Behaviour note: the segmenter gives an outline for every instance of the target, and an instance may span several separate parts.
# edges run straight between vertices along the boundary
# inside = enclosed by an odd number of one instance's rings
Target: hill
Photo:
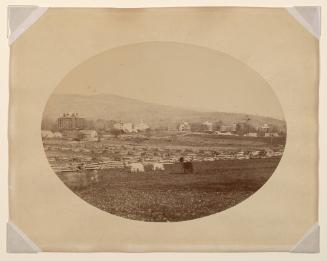
[[[70,95],[52,95],[49,100],[44,111],[43,120],[55,121],[61,113],[76,112],[87,119],[94,120],[98,119],[131,122],[137,123],[142,120],[147,123],[153,128],[164,127],[183,121],[194,122],[202,122],[206,121],[217,122],[221,121],[225,124],[230,124],[234,122],[241,121],[249,119],[248,123],[253,126],[257,126],[266,123],[281,129],[285,130],[286,125],[284,121],[258,115],[252,115],[239,113],[217,112],[204,112],[177,107],[150,103],[130,98],[123,97],[115,95],[101,95],[85,96],[68,94]]]

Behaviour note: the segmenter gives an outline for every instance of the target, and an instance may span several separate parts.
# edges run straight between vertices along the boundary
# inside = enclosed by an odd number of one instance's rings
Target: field
[[[194,162],[194,173],[184,175],[179,164],[166,165],[164,171],[148,171],[141,173],[131,173],[124,169],[99,170],[100,181],[79,189],[73,188],[69,179],[65,178],[63,173],[58,175],[76,194],[89,203],[103,210],[115,215],[131,219],[156,222],[169,222],[189,220],[198,218],[219,212],[231,207],[246,199],[255,192],[269,179],[279,162],[281,158],[261,158],[263,159],[240,160],[222,160],[210,162]]]
[[[126,143],[131,142],[135,144],[141,144],[145,146],[155,146],[169,148],[177,148],[218,149],[230,150],[247,149],[262,149],[266,147],[271,147],[281,145],[285,145],[286,137],[256,137],[234,136],[221,136],[213,134],[199,133],[188,133],[182,134],[177,132],[170,132],[158,131],[153,133],[145,138],[138,138],[138,135],[126,135],[127,137],[122,136],[122,139],[112,139],[107,142],[110,144],[115,143]],[[102,141],[105,143],[107,141]]]

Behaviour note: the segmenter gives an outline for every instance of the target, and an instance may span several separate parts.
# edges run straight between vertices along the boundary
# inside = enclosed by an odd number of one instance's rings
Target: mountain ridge
[[[90,120],[95,120],[99,119],[129,122],[138,122],[142,121],[147,122],[150,126],[155,127],[171,125],[181,121],[198,122],[203,122],[207,120],[214,122],[222,121],[225,124],[230,124],[237,121],[243,121],[249,118],[249,123],[254,126],[258,126],[265,123],[270,124],[279,128],[286,128],[285,121],[265,116],[241,113],[206,111],[199,111],[192,109],[187,109],[182,107],[159,104],[142,101],[134,98],[130,98],[112,94],[79,95],[75,94],[54,94],[49,99],[43,114],[43,119],[56,120],[62,113],[77,112],[80,116]]]

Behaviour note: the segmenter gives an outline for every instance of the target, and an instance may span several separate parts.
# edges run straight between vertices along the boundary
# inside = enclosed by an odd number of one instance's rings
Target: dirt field
[[[73,189],[73,191],[86,201],[100,209],[119,216],[131,219],[156,222],[169,222],[195,219],[222,211],[235,205],[247,198],[261,187],[269,178],[281,159],[275,158],[265,159],[235,160],[208,162],[194,162],[194,173],[190,174],[182,174],[181,167],[177,164],[171,165],[167,165],[164,171],[137,173],[130,173],[126,170],[104,170],[99,172],[100,182],[88,186],[82,189]],[[65,180],[66,185],[70,186],[69,181]]]

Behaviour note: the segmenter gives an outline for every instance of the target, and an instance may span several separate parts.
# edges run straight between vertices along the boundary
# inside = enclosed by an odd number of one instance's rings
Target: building
[[[235,123],[231,125],[224,125],[220,126],[220,132],[236,132],[237,128],[237,124]]]
[[[122,122],[116,123],[113,125],[114,129],[122,131],[126,133],[136,132],[135,131],[133,127],[133,124],[131,123],[125,123],[121,121]]]
[[[269,125],[265,123],[264,125],[259,127],[259,131],[263,133],[268,133],[270,129]]]
[[[145,124],[147,123],[142,122],[138,124],[137,123],[134,127],[134,131],[135,130],[139,132],[145,131],[149,129],[150,129],[149,125]]]
[[[54,133],[51,131],[46,130],[42,130],[41,133],[42,138],[54,138]]]
[[[81,117],[79,117],[78,113],[64,113],[62,116],[57,119],[57,128],[60,130],[79,130],[84,128],[85,124],[85,119]]]
[[[55,138],[61,138],[64,136],[59,132],[54,132],[53,135]]]
[[[179,124],[178,127],[178,131],[182,132],[187,131],[191,131],[191,128],[189,123],[187,122],[183,122]]]
[[[83,139],[89,140],[93,140],[98,138],[98,135],[96,131],[94,130],[80,130],[79,132],[81,135]]]
[[[205,121],[205,122],[201,124],[202,131],[208,132],[212,132],[213,130],[213,123],[209,122],[210,121]]]
[[[264,137],[279,137],[279,134],[277,133],[265,133]]]
[[[251,137],[258,137],[258,133],[254,132],[250,132],[245,134],[244,135],[244,136]]]

